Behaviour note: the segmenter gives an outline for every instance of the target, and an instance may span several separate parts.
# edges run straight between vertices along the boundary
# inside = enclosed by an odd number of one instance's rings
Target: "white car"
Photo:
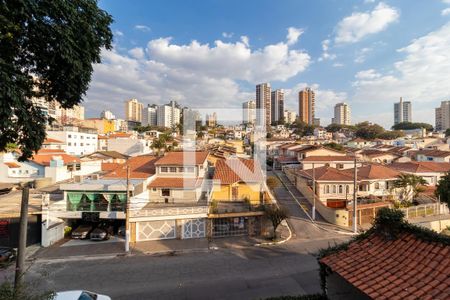
[[[88,291],[78,290],[74,290],[72,291],[67,291],[57,292],[53,300],[111,300],[110,296],[103,295]]]

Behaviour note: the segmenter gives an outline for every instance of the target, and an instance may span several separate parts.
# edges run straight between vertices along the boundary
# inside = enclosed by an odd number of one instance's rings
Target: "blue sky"
[[[305,86],[312,86],[317,92],[317,116],[321,118],[323,124],[329,123],[335,103],[346,101],[351,105],[353,122],[369,120],[390,128],[393,121],[393,104],[400,96],[413,102],[413,120],[434,123],[434,109],[441,101],[450,99],[450,0],[404,1],[378,1],[370,0],[348,1],[233,1],[186,1],[100,1],[100,6],[114,17],[114,51],[104,51],[102,64],[96,65],[93,80],[85,101],[88,116],[97,116],[103,109],[111,109],[119,117],[123,116],[123,100],[134,97],[146,104],[161,104],[173,99],[184,105],[196,108],[237,108],[244,101],[254,98],[255,83],[270,82],[273,88],[284,88],[286,93],[286,108],[298,111],[297,92]]]

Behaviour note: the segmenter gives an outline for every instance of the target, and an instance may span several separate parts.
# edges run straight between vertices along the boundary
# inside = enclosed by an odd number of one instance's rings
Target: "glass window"
[[[333,185],[333,193],[336,193],[337,187],[336,189],[336,185]]]
[[[194,167],[186,167],[186,172],[191,173],[195,172],[194,171]]]
[[[343,186],[341,185],[339,185],[339,193],[342,194],[343,192]]]
[[[160,167],[160,172],[164,173],[168,172],[168,168],[166,167]]]
[[[179,173],[184,172],[184,168],[183,167],[179,167],[178,170],[178,172],[181,172]]]
[[[161,195],[164,196],[170,196],[170,189],[162,189],[161,191]]]
[[[330,192],[330,186],[328,185],[326,185],[326,189],[325,190],[328,195]]]
[[[176,173],[177,172],[177,168],[175,167],[170,167],[170,172],[172,173]]]
[[[346,185],[346,192],[348,195],[349,191],[349,187],[350,189],[349,185]]]
[[[71,146],[71,142],[68,142],[68,146]]]
[[[377,181],[375,184],[375,189],[380,189],[380,185]]]

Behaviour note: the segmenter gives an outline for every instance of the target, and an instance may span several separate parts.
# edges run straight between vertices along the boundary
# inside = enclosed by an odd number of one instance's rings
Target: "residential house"
[[[401,163],[394,163],[390,165],[390,167],[402,173],[411,174],[424,178],[427,182],[429,186],[435,186],[439,182],[440,178],[446,175],[450,170],[450,163],[423,161],[419,162],[413,161],[409,162]]]
[[[92,153],[97,151],[98,144],[97,137],[97,129],[74,126],[65,126],[60,130],[55,130],[47,131],[47,138],[54,139],[63,142],[65,146],[63,149],[70,155],[74,155],[79,156]]]
[[[301,147],[297,148],[293,150],[293,152],[297,158],[297,159],[300,163],[304,158],[311,156],[345,156],[347,155],[343,152],[322,146],[314,145],[304,145]]]
[[[353,168],[355,164],[355,158],[350,156],[334,156],[328,155],[326,156],[309,156],[304,158],[301,162],[301,168],[304,170],[315,168],[326,166],[338,169],[346,169]],[[357,166],[361,165],[361,163],[357,161]]]
[[[389,164],[401,157],[400,155],[388,151],[384,151],[376,149],[364,149],[356,155],[361,160],[365,162],[380,163],[385,164]]]
[[[347,142],[347,146],[353,148],[360,148],[358,149],[364,148],[368,148],[373,146],[377,143],[376,142],[367,140],[360,138],[356,138]]]
[[[450,162],[450,151],[434,150],[420,150],[415,153],[416,159],[418,161],[423,161],[442,162]]]

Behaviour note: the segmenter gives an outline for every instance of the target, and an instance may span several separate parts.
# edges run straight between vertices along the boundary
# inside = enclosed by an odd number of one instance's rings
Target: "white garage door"
[[[176,227],[175,220],[159,220],[161,221],[156,221],[138,222],[136,225],[136,241],[156,240],[167,239],[172,239],[176,238]]]
[[[192,219],[184,220],[183,223],[183,228],[182,235],[183,239],[196,238],[201,238],[205,237],[206,229],[206,225],[205,220],[204,218],[201,218],[197,219]]]

